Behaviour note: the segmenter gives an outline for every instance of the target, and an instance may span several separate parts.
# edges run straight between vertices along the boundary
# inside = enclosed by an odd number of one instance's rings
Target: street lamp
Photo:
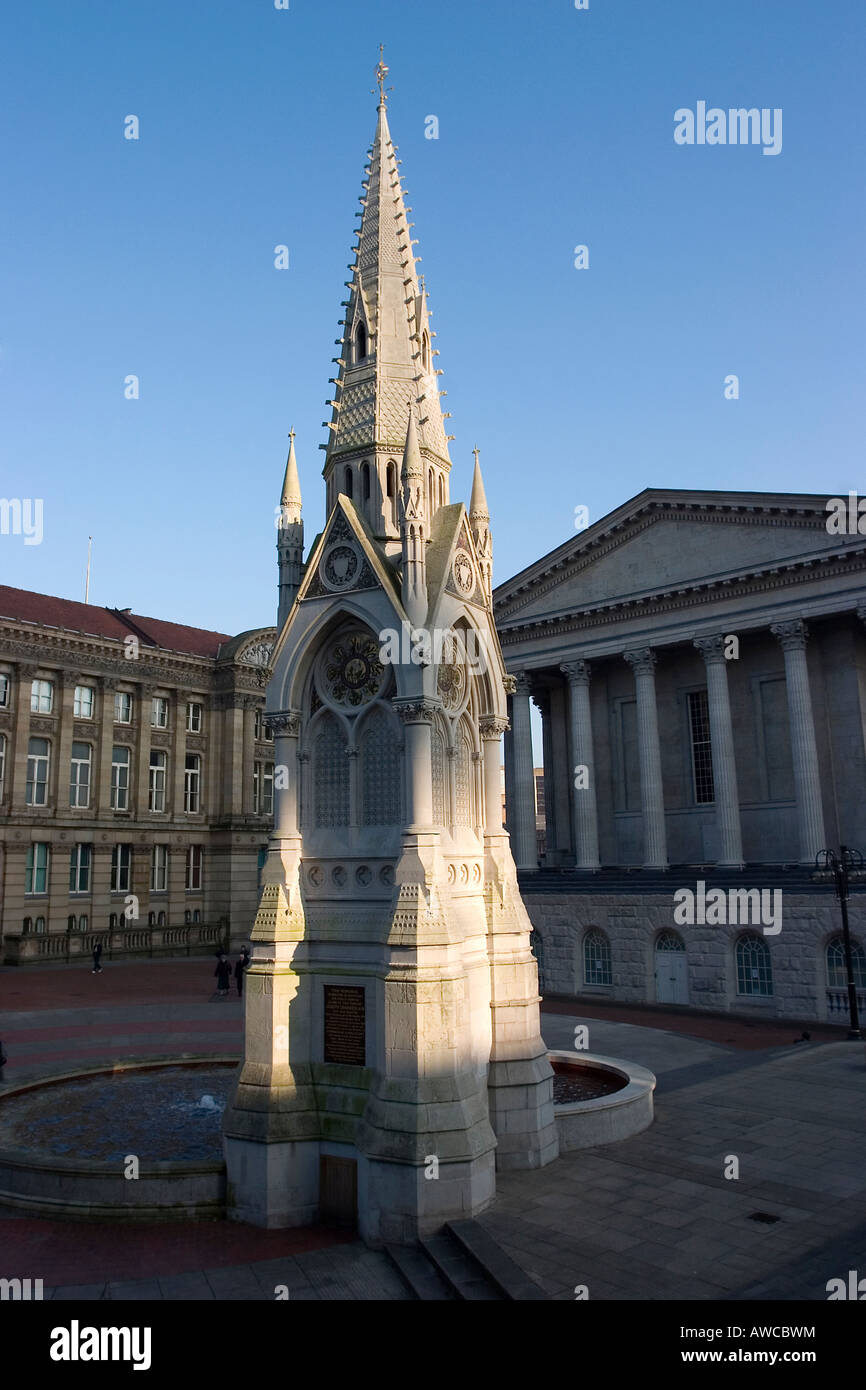
[[[838,854],[832,849],[821,850],[816,856],[816,870],[812,876],[815,881],[833,881],[840,904],[843,933],[843,941],[846,969],[850,1027],[848,1035],[849,1040],[862,1040],[859,1020],[848,917],[848,894],[849,882],[866,880],[863,855],[858,851],[842,845]]]

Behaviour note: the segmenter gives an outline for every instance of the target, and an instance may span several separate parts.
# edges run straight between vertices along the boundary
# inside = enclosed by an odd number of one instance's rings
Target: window
[[[167,698],[161,697],[152,697],[151,720],[151,726],[157,728],[167,728],[168,724],[168,717],[169,703]]]
[[[168,848],[164,845],[154,845],[152,848],[150,886],[152,892],[167,892],[168,860]]]
[[[69,803],[71,807],[87,807],[89,803],[92,749],[91,745],[81,742],[73,742],[72,746],[70,772],[70,792]]]
[[[129,805],[129,790],[130,748],[122,746],[114,746],[112,753],[110,804],[112,809],[123,811],[127,810]]]
[[[261,709],[257,708],[254,714],[254,741],[261,741],[263,737],[263,713]]]
[[[10,677],[6,674],[0,672],[0,708],[4,708],[8,707],[10,690]]]
[[[67,917],[67,933],[73,933],[76,929],[76,918],[74,914]]]
[[[184,925],[190,925],[192,921],[192,913],[190,909],[186,909],[184,912]]]
[[[87,932],[89,923],[89,920],[87,914],[80,914],[78,920],[78,928],[79,932]]]
[[[599,930],[592,930],[584,937],[584,982],[588,985],[612,985],[611,953],[607,937]]]
[[[255,762],[254,766],[253,781],[253,807],[254,813],[269,816],[273,814],[274,769],[274,763]]]
[[[120,723],[127,724],[132,722],[132,694],[125,692],[116,692],[114,698],[114,723]]]
[[[736,947],[737,994],[741,995],[770,997],[773,991],[770,951],[765,942],[759,936],[747,935],[739,937]]]
[[[43,680],[33,680],[31,688],[31,713],[51,713],[53,706],[53,683]]]
[[[827,943],[826,954],[827,984],[831,989],[847,989],[847,973],[843,937],[836,937]],[[859,943],[852,940],[851,947],[853,978],[856,989],[866,991],[866,954]]]
[[[69,888],[70,894],[83,893],[89,892],[90,886],[91,848],[90,844],[76,844],[70,852],[70,877]]]
[[[158,912],[157,923],[158,926],[166,926],[166,914],[164,910]]]
[[[45,843],[33,843],[28,848],[26,861],[25,884],[25,894],[42,894],[47,893],[49,856],[49,845]]]
[[[367,335],[365,325],[359,322],[356,332],[356,363],[360,363],[367,355]]]
[[[75,686],[73,711],[75,718],[93,719],[95,699],[95,688],[88,686]]]
[[[370,467],[369,462],[365,461],[361,467],[362,499],[363,504],[369,503],[371,495],[371,486]]]
[[[185,760],[184,785],[184,811],[197,814],[200,810],[201,760],[198,754],[187,754]]]
[[[46,928],[45,916],[38,916],[35,920],[35,926],[34,928],[37,933],[44,933]]]
[[[149,911],[148,916],[148,926],[156,926],[156,915],[155,911]]]
[[[28,752],[25,803],[30,806],[43,806],[47,804],[47,791],[49,764],[49,740],[38,738],[31,738],[28,743]]]
[[[202,866],[203,856],[202,847],[198,845],[188,846],[186,857],[186,874],[185,885],[187,891],[200,891],[202,886]]]
[[[695,802],[700,805],[714,802],[714,783],[707,693],[706,689],[688,693],[688,701],[692,754],[693,784]]]
[[[160,750],[152,750],[150,755],[149,778],[149,810],[155,812],[165,812],[165,799],[167,758],[166,753]]]
[[[193,923],[198,925],[201,921],[201,913],[199,909],[193,909]]]
[[[351,500],[353,496],[353,476],[351,467],[348,464],[345,468],[344,479],[344,491],[346,496]]]
[[[109,929],[112,931],[117,930],[118,924],[118,916],[115,912],[109,915]]]
[[[6,749],[6,738],[5,734],[0,734],[0,799],[2,799],[4,789],[5,773]]]
[[[188,702],[186,706],[186,732],[199,733],[202,728],[202,719],[203,707],[201,703],[197,702]]]
[[[111,891],[128,893],[130,884],[130,873],[131,847],[127,844],[116,844],[112,850],[111,873]]]
[[[333,715],[327,713],[317,722],[312,755],[312,783],[314,799],[313,823],[318,828],[349,824],[349,801],[350,787],[348,745],[342,729]]]

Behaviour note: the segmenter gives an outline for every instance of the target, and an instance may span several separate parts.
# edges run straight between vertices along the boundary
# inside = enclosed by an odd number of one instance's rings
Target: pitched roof
[[[83,603],[0,585],[0,619],[10,619],[120,641],[134,633],[144,645],[181,653],[215,659],[221,646],[231,640],[231,635],[206,630],[96,605]]]

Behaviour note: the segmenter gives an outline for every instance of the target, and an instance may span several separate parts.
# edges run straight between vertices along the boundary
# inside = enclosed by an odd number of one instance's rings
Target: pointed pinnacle
[[[411,408],[411,401],[409,405],[407,433],[401,470],[401,479],[412,477],[424,477],[424,472],[421,459],[414,413]]]
[[[473,451],[475,459],[473,481],[469,512],[470,518],[476,517],[489,520],[489,511],[481,471],[479,459],[480,450],[476,447]]]
[[[292,428],[289,433],[290,447],[284,478],[281,497],[281,506],[287,506],[293,504],[301,505],[302,499],[294,445],[295,432]]]

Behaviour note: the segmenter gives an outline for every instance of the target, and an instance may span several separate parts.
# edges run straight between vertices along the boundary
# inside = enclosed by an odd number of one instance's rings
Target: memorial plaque
[[[324,986],[324,1060],[328,1062],[364,1066],[366,1062],[365,1037],[365,991],[363,987],[347,986]]]

